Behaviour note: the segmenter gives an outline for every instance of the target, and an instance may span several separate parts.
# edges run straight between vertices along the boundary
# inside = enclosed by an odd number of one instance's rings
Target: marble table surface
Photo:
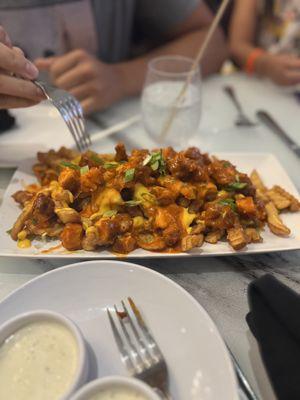
[[[291,252],[242,256],[196,258],[180,259],[146,259],[133,261],[160,272],[178,283],[194,296],[208,312],[235,356],[259,398],[265,400],[274,400],[275,398],[260,357],[257,345],[245,321],[245,317],[248,311],[247,296],[247,288],[250,281],[266,273],[270,273],[295,290],[300,293],[300,250]],[[272,133],[260,125],[254,128],[238,128],[234,127],[235,110],[222,90],[222,86],[229,83],[233,85],[250,117],[255,119],[255,111],[262,108],[270,111],[295,140],[300,143],[299,125],[300,119],[299,113],[300,107],[291,92],[277,88],[267,82],[262,82],[238,74],[225,77],[217,76],[209,78],[203,84],[202,122],[197,136],[191,143],[199,146],[206,151],[271,152],[279,159],[296,186],[300,191],[300,176],[299,172],[300,160]],[[0,300],[27,281],[45,272],[65,264],[62,260],[19,260],[0,257]],[[102,141],[95,143],[94,148],[100,151],[108,151],[119,140],[123,140],[128,147],[148,147],[155,146],[144,131],[141,125],[137,124],[126,130]],[[109,126],[123,119],[139,112],[139,99],[130,99],[96,116],[97,124],[102,127]],[[4,191],[14,171],[13,168],[0,169],[0,193]],[[34,119],[34,109],[29,116],[30,124]],[[64,145],[62,137],[57,137],[56,146],[60,139]]]

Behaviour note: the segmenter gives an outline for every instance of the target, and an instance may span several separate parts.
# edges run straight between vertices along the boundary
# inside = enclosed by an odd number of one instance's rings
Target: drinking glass
[[[167,145],[171,145],[176,148],[186,147],[189,140],[197,134],[201,115],[201,80],[199,67],[194,70],[190,81],[181,102],[176,101],[192,66],[193,60],[189,58],[181,56],[162,56],[149,61],[147,74],[142,95],[141,104],[144,127],[154,141],[160,144]],[[175,117],[165,135],[161,135],[170,120],[171,112]],[[175,110],[172,108],[176,106]]]

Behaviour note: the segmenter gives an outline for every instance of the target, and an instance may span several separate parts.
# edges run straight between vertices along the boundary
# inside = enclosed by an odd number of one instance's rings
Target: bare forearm
[[[123,77],[124,87],[124,95],[133,95],[139,93],[141,90],[144,82],[149,60],[155,57],[166,54],[171,55],[176,55],[178,54],[192,58],[196,56],[197,52],[207,33],[207,29],[202,29],[204,30],[191,32],[180,38],[170,42],[158,48],[142,57],[130,61],[117,64],[115,66]],[[227,55],[227,51],[223,35],[219,29],[213,37],[207,50],[202,63],[201,68],[203,76],[217,72],[220,68]]]
[[[229,48],[231,56],[238,65],[242,67],[244,66],[250,53],[255,49],[255,38],[257,26],[257,14],[258,16],[257,0],[236,0],[230,25],[229,36]]]
[[[231,55],[234,60],[241,68],[244,67],[248,58],[250,53],[255,49],[255,46],[250,43],[246,42],[233,42],[231,43],[230,44],[230,51]]]

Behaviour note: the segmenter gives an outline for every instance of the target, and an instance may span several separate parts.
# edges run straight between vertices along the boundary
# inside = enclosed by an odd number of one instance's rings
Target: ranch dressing
[[[77,366],[78,358],[77,344],[74,337],[68,328],[58,322],[47,320],[30,323],[21,328],[7,338],[0,347],[0,399],[29,400],[59,400],[69,388],[74,377]]]
[[[112,387],[110,388],[104,389],[100,391],[96,394],[89,398],[88,400],[148,400],[148,398],[146,397],[137,390],[136,389],[132,389],[125,387]]]

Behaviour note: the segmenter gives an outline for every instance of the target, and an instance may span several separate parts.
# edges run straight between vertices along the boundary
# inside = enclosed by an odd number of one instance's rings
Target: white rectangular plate
[[[20,210],[18,206],[10,196],[18,190],[22,189],[25,185],[36,182],[36,180],[31,170],[34,160],[27,160],[15,173],[4,196],[3,203],[0,212],[1,223],[0,234],[0,256],[51,258],[79,258],[84,259],[115,258],[117,256],[108,251],[89,252],[82,250],[73,252],[69,252],[61,248],[45,253],[42,252],[57,245],[60,241],[43,242],[40,240],[34,240],[30,249],[19,249],[16,244],[6,232],[11,228],[20,212]],[[249,245],[241,251],[234,251],[227,242],[220,242],[215,245],[205,243],[202,247],[194,249],[186,253],[177,253],[173,254],[159,253],[154,253],[141,249],[136,250],[130,254],[130,258],[179,257],[202,256],[217,256],[262,253],[300,249],[300,212],[296,213],[283,214],[282,218],[284,222],[291,230],[291,236],[287,238],[283,238],[272,234],[267,227],[263,233],[263,242]],[[276,184],[281,186],[289,192],[299,198],[299,194],[287,174],[274,156],[270,154],[242,153],[215,153],[219,158],[231,161],[241,172],[250,173],[255,167],[260,174],[266,186],[270,187]]]

